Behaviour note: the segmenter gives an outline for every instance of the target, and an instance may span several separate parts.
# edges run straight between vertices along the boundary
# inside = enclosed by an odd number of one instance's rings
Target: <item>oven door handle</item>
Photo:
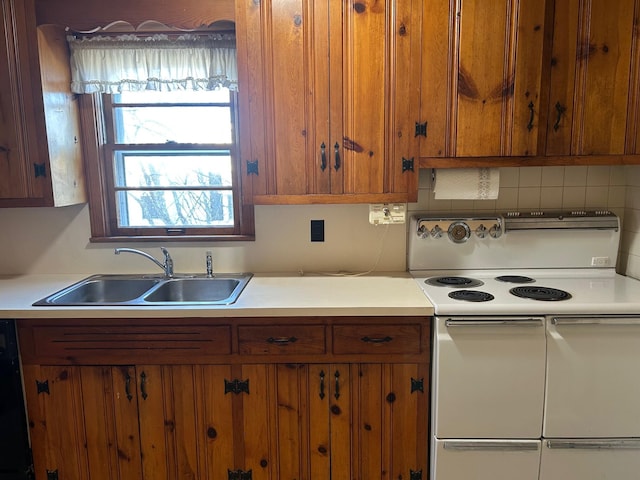
[[[551,323],[556,326],[568,326],[591,325],[616,326],[640,326],[640,317],[632,317],[600,316],[596,316],[592,317],[554,317],[551,319]]]
[[[469,451],[526,451],[539,450],[539,441],[463,441],[465,440],[454,441],[448,440],[443,442],[443,446],[446,450]]]
[[[507,326],[514,327],[512,326],[521,327],[542,327],[544,324],[544,319],[540,318],[508,319],[493,319],[489,320],[470,319],[466,320],[462,318],[454,319],[449,318],[445,320],[445,327],[486,327]]]
[[[572,449],[599,450],[603,449],[612,450],[633,450],[640,449],[640,440],[636,439],[618,439],[614,440],[544,440],[548,449]]]

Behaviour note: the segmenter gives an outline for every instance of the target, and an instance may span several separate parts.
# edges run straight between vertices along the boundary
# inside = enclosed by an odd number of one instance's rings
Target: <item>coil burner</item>
[[[571,294],[563,290],[540,286],[522,286],[520,287],[515,287],[509,290],[513,295],[523,298],[544,301],[559,301],[571,299]]]
[[[458,288],[463,287],[467,288],[476,287],[483,285],[484,283],[480,280],[467,277],[457,276],[442,276],[440,277],[432,277],[425,280],[426,284],[434,286],[440,286]]]
[[[481,291],[473,290],[457,290],[449,293],[448,296],[453,299],[466,301],[473,302],[484,302],[493,300],[494,296],[489,293]]]
[[[531,283],[535,282],[535,279],[526,276],[514,275],[503,275],[495,278],[495,280],[507,283],[513,283],[520,284]]]

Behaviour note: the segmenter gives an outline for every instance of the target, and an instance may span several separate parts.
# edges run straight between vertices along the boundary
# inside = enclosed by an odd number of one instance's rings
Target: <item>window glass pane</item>
[[[123,92],[119,94],[113,95],[113,103],[230,103],[230,91],[224,87],[220,89],[209,91],[202,91],[184,90],[167,92],[155,91],[127,92]]]
[[[232,191],[175,191],[121,191],[117,192],[118,227],[201,227],[208,226],[229,227],[234,225]]]
[[[116,187],[212,187],[232,187],[232,160],[229,152],[208,152],[197,154],[184,151],[180,152],[153,153],[145,152],[120,151],[115,154],[114,161],[115,183]]]
[[[189,143],[232,144],[232,123],[230,107],[194,106],[172,106],[166,107],[144,106],[142,107],[114,107],[114,120],[116,124],[116,143],[127,144],[163,144],[168,142]]]

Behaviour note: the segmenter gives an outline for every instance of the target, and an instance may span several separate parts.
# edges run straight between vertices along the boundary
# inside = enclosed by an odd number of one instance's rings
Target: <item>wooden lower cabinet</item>
[[[67,480],[168,480],[181,479],[278,480],[427,479],[429,374],[428,347],[428,319],[423,324],[393,326],[389,332],[416,331],[418,335],[405,341],[422,344],[420,354],[382,353],[398,351],[405,337],[387,335],[384,324],[365,326],[354,353],[370,347],[370,354],[349,355],[344,342],[335,342],[344,356],[333,354],[333,336],[354,331],[354,326],[318,324],[309,327],[309,334],[325,346],[326,354],[294,355],[298,340],[304,346],[305,324],[294,327],[296,337],[278,337],[280,353],[246,355],[234,342],[243,335],[232,334],[230,355],[182,357],[142,363],[133,345],[123,344],[122,361],[114,361],[112,354],[101,363],[93,345],[73,358],[60,355],[58,366],[48,343],[59,341],[71,332],[76,338],[83,327],[77,322],[56,327],[56,321],[21,321],[25,388],[37,478]],[[287,330],[287,325],[264,325],[264,341],[273,346],[273,331]],[[124,342],[128,330],[144,343],[144,325],[122,326]],[[87,320],[88,333],[104,335],[106,329]],[[166,326],[177,342],[183,332],[175,324]],[[84,337],[71,349],[80,352],[93,337]],[[251,324],[253,342],[259,341],[259,324]],[[328,332],[324,341],[318,338],[318,331]],[[154,339],[162,327],[154,324]],[[39,358],[37,352],[49,352]]]

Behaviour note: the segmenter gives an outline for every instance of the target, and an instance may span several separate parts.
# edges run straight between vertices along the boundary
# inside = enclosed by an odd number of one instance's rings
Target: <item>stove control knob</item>
[[[431,229],[430,233],[433,238],[441,238],[443,233],[443,231],[442,229],[438,224]]]
[[[476,228],[475,232],[476,236],[480,238],[484,238],[486,237],[488,233],[488,229],[482,224],[481,224]]]
[[[428,232],[427,228],[423,225],[422,225],[418,228],[417,233],[418,237],[421,238],[427,238],[428,234]]]
[[[468,225],[464,222],[454,222],[449,226],[448,231],[448,235],[450,239],[455,243],[463,243],[467,241],[470,237],[471,231]]]
[[[502,230],[500,225],[499,224],[495,224],[489,229],[489,233],[492,238],[499,238],[502,234]]]

